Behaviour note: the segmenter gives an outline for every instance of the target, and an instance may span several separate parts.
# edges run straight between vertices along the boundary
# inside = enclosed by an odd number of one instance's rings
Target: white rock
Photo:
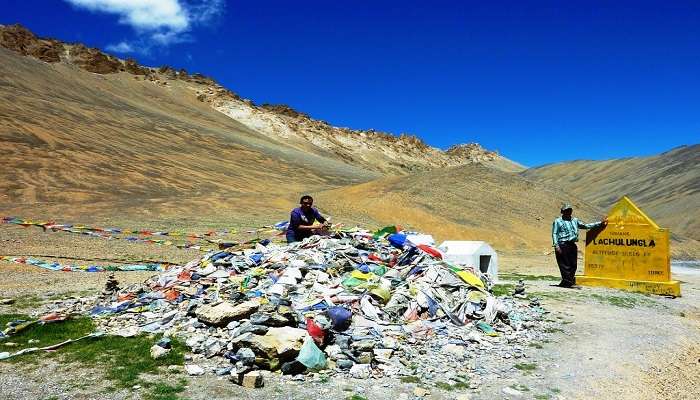
[[[153,345],[150,349],[150,354],[152,358],[157,359],[164,357],[168,354],[170,353],[171,349],[167,349],[160,346],[156,345]]]
[[[138,326],[131,326],[126,328],[125,328],[118,331],[114,333],[116,336],[127,337],[133,337],[138,335],[139,334],[139,330]]]
[[[393,353],[393,349],[378,349],[374,348],[373,351],[376,360],[381,363],[388,363]]]
[[[350,373],[353,378],[360,379],[366,379],[370,378],[372,370],[370,364],[354,364],[350,369]]]
[[[510,387],[506,387],[502,389],[502,392],[507,395],[514,396],[522,396],[523,393],[521,391],[514,389]]]
[[[447,345],[443,347],[443,352],[446,353],[450,354],[459,358],[463,358],[466,354],[466,350],[464,346],[453,344],[447,344]]]
[[[187,364],[189,365],[185,365],[185,369],[188,374],[188,375],[195,376],[199,376],[204,374],[204,369],[198,365],[194,364]]]
[[[418,387],[416,387],[413,392],[415,396],[420,397],[424,397],[430,394],[430,391],[424,388]]]

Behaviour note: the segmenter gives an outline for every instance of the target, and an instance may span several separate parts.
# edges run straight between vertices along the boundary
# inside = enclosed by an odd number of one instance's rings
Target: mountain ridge
[[[700,215],[700,144],[679,146],[659,154],[646,157],[635,157],[597,161],[585,160],[557,163],[529,169],[520,173],[524,177],[557,187],[574,194],[604,209],[608,208],[625,193],[649,215],[664,227],[672,227],[672,233],[684,235],[700,241],[700,224],[694,216]]]
[[[122,60],[95,48],[89,48],[82,44],[70,44],[54,39],[38,37],[21,25],[0,25],[0,46],[19,53],[45,62],[73,64],[89,72],[106,75],[110,74],[127,73],[164,87],[173,81],[179,80],[199,85],[195,90],[196,98],[217,110],[261,133],[286,140],[287,144],[300,150],[313,152],[320,155],[329,154],[342,159],[346,162],[385,174],[404,174],[434,168],[474,163],[479,163],[510,172],[518,172],[524,170],[523,166],[475,143],[454,146],[446,151],[429,146],[416,136],[407,134],[395,135],[374,130],[358,130],[333,126],[324,121],[315,119],[286,105],[265,104],[258,106],[219,84],[211,78],[198,73],[190,74],[185,70],[166,66],[156,68],[139,65],[133,58]]]

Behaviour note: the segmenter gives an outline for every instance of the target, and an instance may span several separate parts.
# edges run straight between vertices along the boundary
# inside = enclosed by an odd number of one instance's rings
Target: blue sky
[[[700,2],[694,1],[379,1],[262,1],[248,2],[212,0],[5,0],[0,24],[21,23],[40,35],[107,49],[123,58],[131,55],[143,64],[157,66],[165,64],[208,75],[235,92],[258,103],[284,103],[334,125],[418,135],[429,144],[444,149],[455,143],[477,142],[527,166],[577,159],[599,159],[652,155],[680,145],[700,143]]]

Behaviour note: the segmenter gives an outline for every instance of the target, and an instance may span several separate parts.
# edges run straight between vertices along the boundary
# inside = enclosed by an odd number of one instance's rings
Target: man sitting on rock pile
[[[313,203],[313,198],[308,195],[303,195],[300,200],[300,207],[295,208],[291,212],[289,224],[286,234],[287,242],[290,243],[297,241],[301,241],[306,238],[318,233],[325,228],[330,227],[330,223],[320,214],[316,208],[312,207]]]

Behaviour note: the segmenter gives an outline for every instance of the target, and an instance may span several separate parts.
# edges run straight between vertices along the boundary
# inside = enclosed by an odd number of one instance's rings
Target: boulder
[[[263,378],[259,371],[253,371],[246,373],[243,377],[241,385],[247,388],[259,388],[264,385]]]
[[[245,334],[238,338],[234,339],[239,346],[249,347],[256,355],[263,359],[279,359],[286,360],[295,357],[299,352],[303,344],[304,338],[308,335],[305,330],[291,327],[278,327],[274,328],[270,328],[265,335],[255,335]]]
[[[230,303],[226,302],[221,303],[215,306],[205,305],[197,308],[196,315],[199,320],[210,325],[224,327],[233,320],[237,320],[245,318],[249,316],[259,308],[259,302],[256,300],[250,300],[234,306]]]
[[[188,375],[195,376],[203,375],[205,373],[204,372],[203,368],[198,365],[194,364],[187,364],[189,365],[185,365],[185,369],[188,374]]]
[[[360,379],[367,379],[371,377],[371,372],[372,372],[370,364],[354,364],[350,369],[350,373],[353,378]]]

